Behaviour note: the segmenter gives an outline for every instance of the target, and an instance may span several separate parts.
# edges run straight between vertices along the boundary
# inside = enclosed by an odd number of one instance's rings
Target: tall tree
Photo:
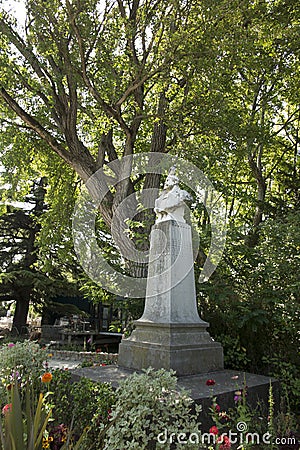
[[[214,180],[227,199],[229,217],[242,217],[249,230],[258,229],[266,209],[266,196],[270,199],[272,183],[282,161],[287,161],[294,150],[289,137],[285,135],[295,123],[299,110],[298,92],[295,88],[299,79],[297,40],[297,2],[287,2],[217,1],[174,0],[170,2],[138,0],[123,1],[71,0],[51,2],[47,0],[27,0],[27,21],[25,29],[19,32],[14,21],[4,11],[0,18],[1,43],[4,51],[0,54],[2,66],[1,85],[3,135],[13,128],[20,130],[23,138],[35,143],[34,149],[40,148],[40,139],[85,182],[99,169],[123,156],[142,151],[164,152],[181,151],[182,156],[194,161]],[[139,189],[159,188],[159,177],[150,173],[138,181],[130,178],[130,168],[123,166],[125,179],[109,191],[99,209],[106,226],[110,228],[117,207],[126,197]],[[50,162],[49,150],[42,150]],[[93,185],[90,190],[97,191],[98,185]]]
[[[1,300],[15,300],[16,304],[15,312],[13,320],[13,329],[21,333],[25,328],[34,283],[35,273],[35,266],[37,259],[37,235],[40,229],[38,218],[43,211],[45,192],[43,179],[41,179],[34,191],[33,197],[28,201],[33,202],[32,209],[30,213],[24,209],[7,206],[7,212],[0,216],[0,232],[1,240],[0,261],[1,273],[0,296]]]
[[[240,7],[234,2],[219,1],[218,8],[212,8],[211,0],[200,2],[193,0],[154,1],[140,0],[123,1],[71,0],[51,2],[47,0],[27,0],[27,22],[24,30],[18,32],[14,21],[4,11],[0,18],[0,27],[3,52],[0,57],[3,69],[0,94],[6,122],[22,128],[24,133],[33,134],[43,141],[86,182],[98,169],[121,157],[143,151],[168,152],[185,141],[191,146],[196,134],[211,131],[216,121],[208,125],[208,121],[218,109],[219,95],[209,94],[207,77],[221,66],[219,61],[224,51],[223,41],[229,24],[233,25],[232,17],[239,17]],[[106,225],[110,227],[117,207],[127,197],[138,189],[159,188],[160,176],[148,174],[138,182],[130,178],[130,167],[122,165],[123,180],[107,193],[99,208]],[[97,191],[100,187],[95,184],[90,186],[91,191]],[[203,101],[199,107],[199,96]],[[205,90],[208,95],[200,94]]]
[[[20,202],[19,206],[13,206],[8,204],[3,208],[7,209],[0,216],[0,301],[15,301],[15,309],[12,328],[13,333],[22,334],[26,332],[26,327],[29,305],[42,306],[58,294],[67,290],[73,294],[76,289],[72,283],[64,277],[64,272],[61,265],[59,272],[52,267],[50,272],[42,263],[39,253],[39,235],[41,228],[41,217],[45,210],[45,204],[44,200],[46,191],[45,187],[46,179],[42,178],[34,183],[30,194],[25,197],[24,202]]]
[[[122,2],[70,1],[65,2],[27,1],[27,24],[24,34],[19,34],[8,16],[4,12],[0,21],[3,43],[7,51],[2,60],[7,69],[2,79],[1,97],[9,108],[22,120],[26,127],[40,137],[85,181],[107,162],[112,161],[123,155],[131,155],[137,147],[148,145],[152,152],[164,152],[166,148],[166,128],[162,119],[168,106],[165,92],[174,55],[179,44],[173,36],[189,12],[189,3],[143,2],[134,0],[128,4]],[[115,195],[109,194],[107,200],[101,204],[100,209],[106,224],[110,226],[113,214],[118,205],[134,188],[129,177],[117,185]],[[145,187],[158,187],[158,178],[148,175],[145,180]],[[147,142],[149,133],[143,137],[148,127],[152,128],[151,143]],[[11,48],[13,53],[12,58],[6,58]]]

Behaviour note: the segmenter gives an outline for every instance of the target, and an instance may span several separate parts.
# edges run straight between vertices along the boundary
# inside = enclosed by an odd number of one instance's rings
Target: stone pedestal
[[[190,375],[223,369],[223,350],[221,345],[212,339],[206,329],[210,325],[199,318],[197,309],[194,274],[191,229],[187,223],[170,220],[166,220],[158,223],[152,228],[145,308],[143,316],[135,322],[136,328],[128,339],[123,339],[119,347],[119,354],[118,363],[120,367],[137,370],[149,367],[157,369],[162,368],[175,370],[178,376]]]

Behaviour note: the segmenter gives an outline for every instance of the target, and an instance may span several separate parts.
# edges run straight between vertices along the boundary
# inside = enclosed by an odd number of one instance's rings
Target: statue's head
[[[168,189],[167,190],[173,187],[179,183],[179,179],[175,174],[175,167],[171,167],[170,171],[165,181],[164,188],[164,189]]]

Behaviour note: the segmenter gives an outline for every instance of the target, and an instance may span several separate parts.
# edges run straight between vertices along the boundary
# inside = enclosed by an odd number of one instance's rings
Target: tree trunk
[[[248,244],[250,247],[254,247],[257,245],[259,237],[259,226],[263,219],[263,214],[265,206],[265,200],[267,187],[265,177],[263,172],[262,159],[263,150],[264,146],[262,141],[256,149],[250,148],[254,146],[252,141],[252,145],[248,144],[249,151],[248,152],[248,160],[251,171],[256,181],[257,187],[256,203],[256,207],[255,212],[253,218],[253,228],[249,234],[248,239]],[[264,122],[264,113],[262,116],[262,125]]]
[[[16,335],[22,335],[26,334],[27,330],[26,326],[28,313],[29,309],[30,299],[30,288],[23,288],[19,294],[16,299],[16,307],[14,316],[13,321],[12,329],[12,333]]]
[[[44,200],[46,191],[44,187],[46,183],[46,178],[41,178],[35,187],[34,193],[35,197],[35,205],[33,209],[33,216],[31,220],[31,225],[28,230],[28,236],[26,240],[26,251],[22,265],[22,269],[29,271],[34,272],[34,265],[37,261],[38,257],[37,253],[36,240],[37,235],[39,232],[41,227],[40,223],[36,220],[42,213],[44,208]],[[16,289],[14,294],[16,298],[16,307],[13,322],[12,332],[19,335],[26,334],[27,330],[26,326],[29,307],[33,285],[26,285]]]
[[[255,212],[253,219],[253,225],[256,229],[259,226],[262,221],[263,217],[264,207],[266,192],[266,184],[262,176],[261,179],[257,180],[257,204]]]

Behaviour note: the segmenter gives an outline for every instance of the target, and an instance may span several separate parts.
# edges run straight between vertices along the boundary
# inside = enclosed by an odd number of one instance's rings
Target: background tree
[[[63,270],[57,271],[46,271],[39,259],[38,237],[41,228],[40,219],[45,210],[44,200],[46,191],[45,187],[46,179],[42,178],[33,184],[32,193],[26,197],[19,207],[7,205],[2,208],[7,210],[0,215],[0,237],[1,241],[0,256],[0,301],[15,301],[15,309],[12,328],[13,333],[23,334],[27,332],[26,324],[30,304],[34,305],[42,310],[43,306],[58,294],[67,290],[74,294],[76,290],[75,284],[67,280]]]
[[[259,14],[257,5],[220,1],[217,8],[213,8],[210,1],[199,2],[174,0],[168,3],[161,1],[152,2],[136,0],[126,3],[121,0],[111,2],[85,1],[48,2],[27,0],[27,26],[19,33],[13,20],[4,12],[0,21],[3,48],[2,61],[4,69],[1,81],[1,93],[5,114],[15,126],[22,126],[25,133],[39,137],[86,182],[98,169],[119,158],[139,151],[168,152],[176,146],[195,145],[195,136],[214,133],[218,139],[219,127],[214,116],[220,112],[228,122],[228,105],[223,95],[232,79],[237,84],[240,75],[237,70],[229,74],[228,61],[238,59],[232,49],[237,43],[242,54],[245,37],[252,45],[255,36],[247,37],[248,27],[244,25],[246,14]],[[121,172],[117,176],[125,178],[111,189],[99,208],[106,226],[110,228],[117,206],[129,195],[139,189],[158,188],[160,176],[148,174],[139,182],[130,178],[130,168],[123,164]],[[100,187],[95,184],[89,188],[95,193]],[[227,83],[217,75],[225,73]],[[148,219],[146,235],[151,224]],[[224,134],[224,123],[221,127]],[[145,217],[140,213],[141,220]]]
[[[31,295],[33,289],[34,269],[37,259],[36,237],[40,227],[38,223],[38,217],[43,212],[45,191],[43,185],[45,180],[41,179],[39,183],[35,188],[34,196],[26,201],[33,203],[31,214],[22,209],[17,209],[7,206],[7,212],[0,217],[1,246],[0,257],[0,262],[2,271],[1,276],[1,286],[2,300],[16,300],[16,305],[13,323],[13,327],[20,333],[25,328]]]
[[[8,60],[5,55],[2,61],[7,69],[2,79],[1,95],[7,106],[25,123],[27,128],[41,138],[85,181],[108,161],[112,161],[123,155],[129,155],[146,144],[154,152],[164,152],[166,144],[166,128],[162,120],[168,105],[165,92],[172,62],[172,58],[179,44],[173,36],[188,12],[190,6],[174,2],[169,4],[159,1],[154,4],[136,1],[125,6],[122,1],[102,3],[93,1],[57,3],[27,1],[28,22],[23,36],[18,33],[7,15],[3,14],[0,24],[7,56],[11,42],[15,50],[13,59]],[[110,194],[100,207],[101,215],[109,227],[117,205],[135,189],[129,177],[117,185],[115,195]],[[158,178],[150,175],[145,176],[144,187],[158,187]],[[21,98],[14,80],[22,85]]]

